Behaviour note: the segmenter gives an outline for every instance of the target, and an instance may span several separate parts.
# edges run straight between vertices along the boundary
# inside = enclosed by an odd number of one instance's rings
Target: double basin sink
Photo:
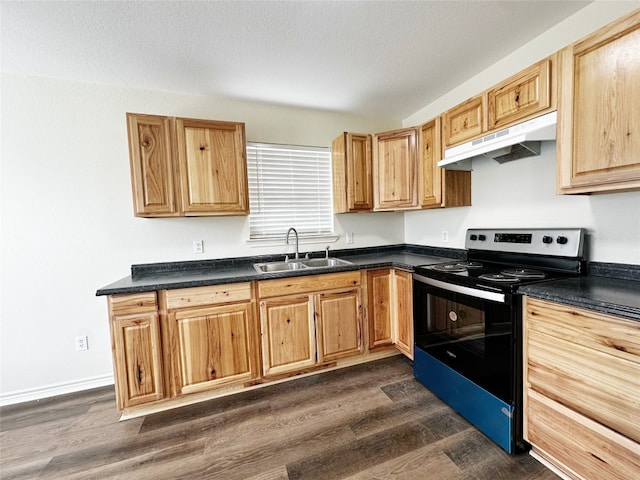
[[[287,261],[259,263],[254,264],[254,268],[260,273],[271,273],[307,269],[324,268],[348,265],[352,265],[352,262],[336,258],[331,257],[327,258],[299,259]]]

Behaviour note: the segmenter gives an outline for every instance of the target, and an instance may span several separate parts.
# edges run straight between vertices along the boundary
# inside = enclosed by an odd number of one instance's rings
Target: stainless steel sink
[[[346,265],[351,265],[351,262],[336,258],[319,258],[315,259],[302,260],[301,262],[308,267],[313,268],[330,267]]]
[[[302,259],[294,261],[284,262],[285,261],[274,262],[258,263],[254,264],[254,268],[260,273],[270,273],[295,270],[333,267],[347,265],[351,265],[351,262],[345,260],[329,257],[331,258]]]
[[[307,268],[306,266],[300,262],[268,262],[266,263],[262,263],[254,264],[254,268],[260,273],[267,273],[284,271],[297,270]]]

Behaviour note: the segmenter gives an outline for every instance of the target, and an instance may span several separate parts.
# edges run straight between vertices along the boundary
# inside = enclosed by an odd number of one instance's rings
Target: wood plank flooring
[[[109,387],[38,401],[0,408],[0,479],[149,479],[336,480],[404,479],[471,480],[550,480],[559,478],[528,455],[509,456],[413,379],[411,365],[400,356],[326,373],[140,418],[120,422],[113,389]]]

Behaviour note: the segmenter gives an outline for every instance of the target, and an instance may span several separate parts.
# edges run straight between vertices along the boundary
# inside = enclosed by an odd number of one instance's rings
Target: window
[[[270,239],[284,237],[290,227],[295,227],[300,237],[310,236],[333,235],[333,225],[331,171],[331,153],[329,148],[315,147],[305,147],[247,142],[248,177],[250,205],[250,239]]]

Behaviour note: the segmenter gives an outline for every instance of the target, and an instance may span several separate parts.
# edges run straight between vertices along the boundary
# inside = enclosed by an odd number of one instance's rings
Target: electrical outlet
[[[193,243],[193,253],[196,254],[203,254],[204,252],[204,248],[203,241],[201,240],[194,240]]]
[[[442,231],[442,237],[441,237],[443,242],[449,242],[449,240],[448,231]]]
[[[77,351],[81,351],[88,350],[88,337],[85,335],[81,336],[76,336],[75,340],[76,350]]]
[[[346,233],[346,240],[345,240],[347,244],[353,244],[354,242],[354,233]]]

